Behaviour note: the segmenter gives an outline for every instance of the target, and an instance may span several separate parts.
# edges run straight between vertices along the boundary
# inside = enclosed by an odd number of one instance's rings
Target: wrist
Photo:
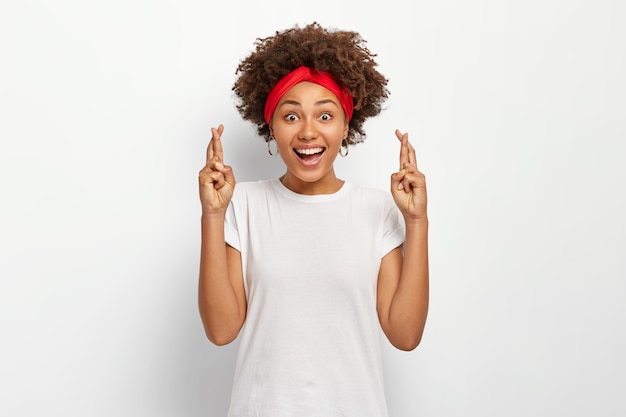
[[[416,217],[418,218],[410,217],[406,217],[404,218],[405,224],[407,228],[427,228],[429,223],[427,215],[422,217]]]
[[[206,223],[211,224],[215,223],[219,224],[223,224],[225,218],[226,210],[203,210],[201,215],[201,219],[202,223]]]

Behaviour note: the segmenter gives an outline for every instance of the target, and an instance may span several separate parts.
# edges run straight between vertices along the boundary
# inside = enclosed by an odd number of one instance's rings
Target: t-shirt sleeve
[[[393,199],[390,195],[385,199],[384,210],[383,237],[381,258],[403,243],[405,239],[405,225],[400,211],[393,200]]]
[[[241,245],[237,223],[235,196],[233,198],[229,204],[226,213],[224,224],[224,232],[225,242],[232,247],[237,250],[241,252]]]

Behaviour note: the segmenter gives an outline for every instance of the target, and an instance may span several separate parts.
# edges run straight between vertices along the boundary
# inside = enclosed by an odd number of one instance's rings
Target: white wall
[[[432,304],[422,345],[410,354],[386,348],[388,402],[393,417],[436,416],[617,416],[626,414],[625,381],[626,199],[626,100],[626,7],[620,0],[433,1],[321,1],[310,3],[272,0],[239,2],[110,0],[105,2],[8,0],[0,4],[0,416],[223,416],[227,407],[237,344],[219,348],[205,340],[195,304],[200,224],[196,182],[212,126],[225,123],[225,154],[240,181],[279,175],[281,160],[268,157],[263,142],[235,111],[230,91],[237,62],[251,50],[254,38],[309,21],[361,32],[378,55],[381,71],[390,78],[391,97],[386,112],[367,124],[369,139],[338,162],[338,173],[356,183],[386,189],[389,174],[396,169],[398,148],[393,129],[408,130],[417,149],[419,166],[427,175],[430,199]]]

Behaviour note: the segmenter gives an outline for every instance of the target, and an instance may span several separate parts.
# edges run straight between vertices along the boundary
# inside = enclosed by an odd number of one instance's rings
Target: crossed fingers
[[[399,168],[402,178],[397,187],[398,191],[403,190],[408,193],[415,184],[415,174],[419,172],[417,168],[415,150],[408,140],[408,133],[403,133],[396,129],[395,133],[398,139],[401,143],[399,161]]]
[[[217,190],[223,187],[225,183],[223,156],[223,149],[221,141],[221,135],[224,130],[224,126],[220,124],[217,128],[211,128],[212,136],[206,151],[206,164],[200,173],[207,177],[208,177],[213,184],[214,188]]]
[[[213,170],[219,167],[223,167],[223,149],[221,141],[221,135],[224,129],[223,125],[219,124],[218,128],[211,128],[212,137],[207,148],[206,165],[209,169]]]

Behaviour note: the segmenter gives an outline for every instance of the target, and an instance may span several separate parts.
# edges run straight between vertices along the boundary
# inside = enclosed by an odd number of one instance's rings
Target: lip
[[[301,145],[293,147],[294,151],[297,150],[303,150],[319,148],[325,149],[326,147],[322,145],[309,144],[307,145]]]
[[[297,160],[298,160],[300,164],[308,168],[316,167],[322,159],[327,149],[323,146],[315,145],[303,145],[305,146],[300,146],[293,148],[293,151]],[[299,157],[297,150],[308,150],[311,149],[323,149],[320,153],[313,157],[308,159],[303,159]]]

